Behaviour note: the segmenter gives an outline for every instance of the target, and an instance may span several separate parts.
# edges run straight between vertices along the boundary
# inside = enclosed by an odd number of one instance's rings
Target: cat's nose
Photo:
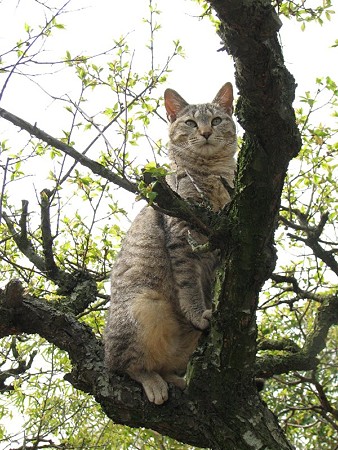
[[[205,137],[206,140],[209,140],[207,139],[211,136],[212,132],[209,130],[203,130],[202,132],[201,130],[201,134],[204,138]]]

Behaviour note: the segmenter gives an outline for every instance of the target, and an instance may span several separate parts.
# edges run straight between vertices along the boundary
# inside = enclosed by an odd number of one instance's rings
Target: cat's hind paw
[[[166,381],[173,384],[180,389],[183,390],[185,389],[187,384],[185,379],[175,374],[165,374],[163,376]]]
[[[156,374],[157,376],[142,382],[143,387],[149,401],[157,405],[161,405],[168,400],[168,385],[161,376]]]

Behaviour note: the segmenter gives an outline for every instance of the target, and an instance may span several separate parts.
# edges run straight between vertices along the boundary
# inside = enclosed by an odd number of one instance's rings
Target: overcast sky
[[[164,60],[171,48],[173,39],[180,39],[186,54],[186,59],[177,59],[173,66],[173,72],[168,81],[168,85],[178,90],[192,102],[201,102],[208,101],[225,81],[233,81],[233,67],[231,59],[225,52],[216,52],[221,46],[219,38],[207,19],[201,20],[196,18],[200,12],[200,7],[189,0],[158,0],[157,4],[162,13],[158,20],[163,25],[155,44],[155,53],[159,60]],[[146,0],[116,0],[112,1],[102,0],[72,0],[67,8],[74,11],[61,17],[60,21],[66,25],[66,31],[58,31],[48,45],[51,57],[53,48],[57,56],[64,56],[66,50],[70,50],[72,54],[88,54],[108,48],[115,38],[130,32],[128,39],[136,52],[136,59],[142,60],[145,53],[144,44],[149,38],[148,30],[142,22],[142,18],[148,15]],[[334,15],[332,20],[321,27],[317,24],[308,24],[305,32],[300,32],[300,24],[283,19],[285,24],[281,31],[281,41],[289,70],[294,74],[299,86],[298,91],[312,88],[315,77],[330,74],[334,76],[337,72],[337,49],[329,48],[338,37],[338,20]],[[24,35],[23,28],[25,22],[32,26],[44,22],[41,7],[32,0],[23,0],[19,2],[12,0],[3,0],[0,4],[0,45],[1,53]],[[12,92],[18,92],[13,80],[9,86],[10,91],[4,98],[5,106],[12,109],[18,105],[18,98],[13,97]],[[20,104],[32,104],[31,99],[36,93],[33,88],[20,97]],[[34,102],[38,110],[40,102]]]

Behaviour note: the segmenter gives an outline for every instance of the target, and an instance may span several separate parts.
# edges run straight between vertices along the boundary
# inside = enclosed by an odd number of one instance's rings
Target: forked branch
[[[327,336],[331,326],[338,324],[338,296],[336,295],[329,298],[325,298],[319,308],[317,314],[312,331],[308,335],[302,348],[298,348],[295,343],[285,341],[261,342],[260,344],[261,350],[284,350],[287,354],[272,355],[270,354],[259,357],[256,364],[256,372],[257,376],[267,378],[280,374],[295,371],[303,370],[305,371],[315,369],[319,363],[318,354],[325,348]]]

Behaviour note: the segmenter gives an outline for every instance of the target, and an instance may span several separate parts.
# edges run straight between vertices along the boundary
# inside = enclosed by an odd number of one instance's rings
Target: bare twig
[[[7,158],[6,163],[4,169],[3,183],[2,184],[0,196],[0,224],[2,219],[2,215],[3,201],[5,192],[6,184],[6,180],[8,168],[10,158]]]
[[[290,211],[295,214],[300,224],[298,224],[280,215],[280,220],[286,225],[296,231],[300,231],[305,234],[305,237],[292,233],[288,233],[288,236],[295,240],[301,241],[310,248],[315,256],[321,260],[338,276],[338,264],[331,251],[326,250],[319,244],[319,239],[329,218],[329,213],[327,212],[322,215],[317,226],[313,226],[309,225],[307,216],[295,208]]]
[[[301,289],[299,285],[298,281],[295,277],[287,275],[282,275],[274,273],[269,277],[277,284],[287,283],[291,285],[291,287],[286,287],[280,288],[285,292],[294,292],[300,298],[305,298],[313,300],[317,302],[322,303],[325,297],[324,295],[316,294],[307,290]]]
[[[30,42],[27,41],[27,45],[25,49],[20,56],[18,60],[13,66],[10,71],[6,79],[0,92],[0,101],[2,98],[5,90],[7,86],[10,79],[15,71],[15,70],[22,62],[26,57],[29,51],[40,38],[46,35],[46,32],[55,19],[65,8],[71,0],[68,0],[63,6],[59,8],[59,9],[45,25],[38,34],[34,37],[32,41]]]

